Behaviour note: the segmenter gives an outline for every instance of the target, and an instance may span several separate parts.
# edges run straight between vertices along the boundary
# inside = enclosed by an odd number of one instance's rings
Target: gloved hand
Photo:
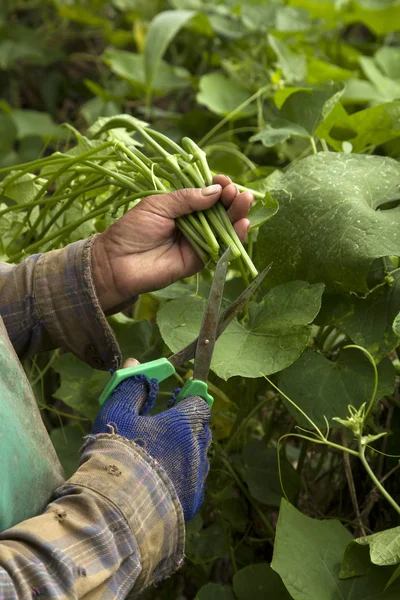
[[[97,416],[91,434],[111,433],[113,428],[115,433],[132,441],[141,446],[163,467],[174,487],[183,509],[185,521],[190,520],[201,507],[204,497],[204,487],[209,468],[207,453],[211,440],[211,432],[209,427],[210,409],[205,401],[199,397],[188,397],[172,408],[153,416],[146,416],[153,406],[158,387],[156,380],[149,381],[144,375],[138,375],[122,382],[114,391]]]

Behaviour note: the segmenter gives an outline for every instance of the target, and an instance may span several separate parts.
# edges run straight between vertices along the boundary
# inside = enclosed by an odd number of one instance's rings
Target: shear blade
[[[193,373],[193,379],[200,380],[205,382],[207,379],[211,363],[214,348],[217,337],[218,325],[223,294],[230,255],[230,249],[229,246],[220,259],[217,264],[205,310],[196,349]]]

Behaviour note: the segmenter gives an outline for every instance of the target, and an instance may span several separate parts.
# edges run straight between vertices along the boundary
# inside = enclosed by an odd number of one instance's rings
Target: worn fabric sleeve
[[[74,243],[62,249],[31,256],[18,265],[0,263],[0,313],[12,343],[20,359],[49,349],[60,347],[72,352],[81,359],[97,369],[115,369],[119,367],[121,358],[118,345],[97,299],[91,273],[91,257],[92,247],[96,236],[87,240]]]
[[[0,599],[5,600],[30,600],[35,597],[56,600],[77,600],[83,598],[93,600],[123,600],[127,597],[136,598],[143,589],[173,573],[182,564],[184,547],[184,523],[182,509],[171,482],[161,467],[139,446],[116,435],[103,434],[89,439],[83,453],[80,467],[70,480],[56,490],[55,498],[42,515],[28,520],[0,534]]]

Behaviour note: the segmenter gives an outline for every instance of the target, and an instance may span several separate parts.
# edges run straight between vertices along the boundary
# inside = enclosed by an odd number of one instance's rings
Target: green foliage
[[[259,304],[253,303],[249,304],[249,316],[244,323],[234,320],[216,343],[211,367],[216,374],[223,379],[235,376],[258,378],[263,374],[270,374],[281,370],[296,360],[308,343],[311,333],[310,322],[314,319],[320,308],[320,300],[323,289],[322,285],[309,285],[303,282],[291,282],[272,289]],[[200,327],[206,300],[196,297],[173,300],[165,304],[158,313],[157,320],[163,338],[174,353],[195,338]]]
[[[311,598],[318,598],[322,600],[373,600],[377,599],[394,600],[400,591],[399,583],[395,583],[385,592],[385,586],[391,572],[373,567],[366,576],[344,580],[339,578],[339,566],[345,550],[351,538],[348,532],[340,522],[335,520],[317,521],[305,516],[283,499],[278,523],[272,567],[281,577],[293,600],[305,600]]]
[[[186,171],[179,176],[140,132],[149,123],[163,146],[190,168],[192,161],[177,145],[187,136],[198,144],[196,161],[206,153],[210,171],[229,173],[240,191],[249,187],[255,193],[245,251],[260,269],[274,263],[262,288],[216,344],[209,385],[215,400],[211,422],[214,442],[203,510],[187,525],[186,566],[177,575],[145,594],[144,599],[195,598],[199,600],[346,600],[398,599],[400,591],[398,540],[399,488],[395,474],[399,462],[384,453],[400,454],[398,389],[400,321],[399,263],[400,249],[399,194],[400,120],[400,7],[395,0],[218,0],[83,0],[24,3],[18,0],[4,7],[0,28],[0,259],[13,264],[29,253],[56,249],[105,229],[146,194],[182,186]],[[68,353],[38,355],[25,364],[52,440],[68,477],[77,467],[80,446],[98,410],[98,398],[110,374],[94,370]],[[123,354],[144,361],[167,355],[197,337],[211,276],[206,272],[140,298],[137,303],[109,319]],[[242,263],[231,262],[223,302],[232,301],[244,288]],[[154,411],[164,410],[177,380],[162,383]],[[178,372],[179,385],[193,373],[189,363]],[[204,172],[192,184],[198,186],[211,175]]]

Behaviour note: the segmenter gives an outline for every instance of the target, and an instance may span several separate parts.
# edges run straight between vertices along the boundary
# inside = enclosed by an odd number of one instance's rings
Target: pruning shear
[[[103,391],[99,399],[100,406],[104,404],[118,385],[127,378],[141,374],[145,375],[150,379],[155,378],[159,381],[163,381],[175,373],[175,368],[194,358],[193,377],[187,380],[177,396],[177,402],[189,396],[201,396],[211,408],[214,399],[208,392],[207,380],[212,359],[215,343],[218,338],[242,309],[261,283],[270,269],[271,264],[266,267],[224,312],[220,314],[223,293],[230,255],[229,246],[217,263],[198,338],[178,352],[169,357],[155,360],[135,366],[117,370]]]

